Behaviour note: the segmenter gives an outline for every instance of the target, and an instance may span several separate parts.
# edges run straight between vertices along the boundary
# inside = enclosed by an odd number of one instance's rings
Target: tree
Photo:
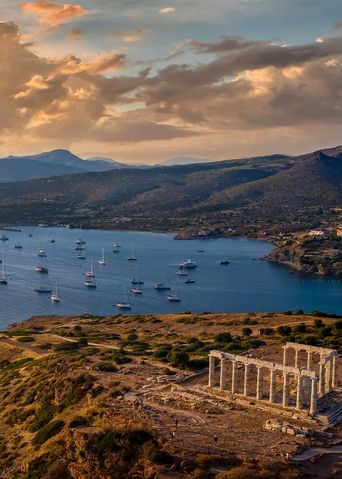
[[[252,329],[248,328],[246,328],[246,327],[242,329],[242,334],[245,336],[251,336],[252,332]]]
[[[189,356],[187,352],[183,351],[176,350],[172,350],[167,356],[167,360],[171,363],[172,366],[177,367],[186,367],[189,363]]]

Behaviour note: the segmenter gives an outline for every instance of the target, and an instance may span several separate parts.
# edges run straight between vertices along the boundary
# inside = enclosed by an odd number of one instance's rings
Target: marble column
[[[333,356],[332,361],[332,386],[333,388],[337,388],[338,386],[338,358],[337,356]]]
[[[307,370],[310,370],[311,369],[312,359],[312,352],[308,351],[307,354]]]
[[[287,349],[285,346],[283,349],[283,365],[286,366],[287,358]]]
[[[213,356],[209,356],[209,381],[208,386],[210,387],[214,387],[215,383],[214,379],[215,367],[215,357]]]
[[[302,381],[302,377],[300,376],[298,376],[297,381],[297,390],[296,405],[296,409],[301,410],[303,407],[303,394]]]
[[[325,383],[325,392],[328,393],[332,390],[332,377],[333,373],[332,368],[332,358],[329,358],[329,359],[326,364]]]
[[[270,372],[270,384],[269,401],[270,403],[274,403],[275,401],[275,381],[276,377],[275,370],[271,369]]]
[[[282,403],[284,407],[288,406],[289,404],[289,374],[285,372],[283,374],[283,398]]]
[[[262,369],[263,368],[259,367],[257,369],[257,377],[256,394],[256,398],[257,400],[261,400],[263,397],[263,384]]]
[[[325,394],[325,364],[322,363],[322,359],[321,359],[319,367],[319,395],[321,396]]]
[[[227,389],[227,364],[226,360],[222,358],[221,360],[220,377],[220,389],[223,390]]]
[[[237,362],[234,360],[232,360],[232,379],[231,390],[232,394],[236,393],[236,384],[237,366]]]
[[[298,349],[295,349],[295,368],[298,368],[299,361],[298,360],[298,356],[299,352]]]
[[[309,411],[312,416],[314,416],[317,412],[317,378],[315,377],[316,378],[311,378],[311,386],[310,405],[310,409]]]
[[[247,364],[245,364],[244,379],[244,393],[243,391],[244,396],[248,396],[248,383],[249,365]]]

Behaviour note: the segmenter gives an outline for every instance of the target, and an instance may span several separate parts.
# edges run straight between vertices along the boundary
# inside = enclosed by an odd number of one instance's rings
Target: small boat
[[[181,266],[179,270],[177,271],[177,275],[180,276],[186,276],[188,275],[187,268],[185,266]]]
[[[76,243],[75,241],[76,245],[83,245],[87,243],[83,240],[81,232],[81,228],[80,227],[79,233],[79,237],[76,241]]]
[[[51,238],[50,241],[50,243],[56,243],[56,240],[53,238]]]
[[[38,265],[36,266],[35,266],[34,270],[39,273],[46,274],[48,274],[48,268],[47,268],[42,265]]]
[[[113,253],[120,253],[120,251],[121,245],[116,243],[113,245]]]
[[[18,250],[24,249],[23,248],[23,247],[20,242],[16,244],[15,244],[14,248]]]
[[[135,251],[133,247],[132,249],[132,254],[129,256],[127,258],[128,261],[137,261],[138,259],[135,255]]]
[[[94,270],[93,269],[93,263],[91,259],[90,266],[90,271],[85,272],[85,276],[89,278],[95,278]]]
[[[2,241],[8,241],[9,239],[7,236],[3,235],[0,237],[1,242]]]
[[[152,287],[156,290],[161,291],[167,291],[172,290],[170,289],[172,288],[165,283],[159,283],[155,285]]]
[[[41,249],[40,247],[40,249],[38,255],[38,257],[42,257],[42,258],[47,256],[45,250],[44,245],[44,241]]]
[[[84,249],[85,248],[81,245],[77,245],[75,249],[77,250],[75,251],[83,251]]]
[[[201,249],[200,249],[198,250],[197,251],[197,252],[202,253],[206,252],[205,251]]]
[[[94,276],[93,279],[89,279],[84,282],[84,286],[86,286],[88,288],[96,288],[97,286],[97,284]]]
[[[59,302],[60,302],[60,298],[58,292],[58,287],[56,282],[56,286],[55,293],[51,294],[50,298],[52,302],[56,303]]]
[[[196,282],[195,280],[191,279],[186,279],[185,282],[185,284],[192,284]]]
[[[116,304],[117,308],[122,309],[130,310],[132,307],[128,300],[127,291],[126,287],[125,286],[124,292],[124,296],[122,300]]]
[[[7,283],[7,276],[5,272],[5,268],[3,262],[2,264],[2,274],[0,276],[0,284],[5,285],[7,285],[8,281]]]
[[[142,289],[138,287],[135,287],[131,289],[131,292],[136,295],[142,295],[143,293]]]
[[[82,251],[78,254],[77,258],[78,256],[78,259],[83,260],[87,259],[86,258],[84,251],[85,251],[83,248]]]
[[[33,235],[32,233],[29,233],[28,236],[29,237],[31,238]]]
[[[45,286],[42,285],[37,287],[33,290],[36,292],[40,294],[45,294],[49,293],[50,294],[52,293],[52,289],[46,286]]]
[[[227,260],[222,260],[220,263],[220,265],[225,265],[225,266],[230,264],[231,263]]]
[[[179,302],[181,301],[180,297],[174,294],[171,294],[167,295],[167,300],[170,302]]]
[[[183,263],[182,263],[178,266],[183,267],[184,267],[188,269],[193,269],[197,267],[197,264],[193,261],[190,259],[187,260]]]
[[[103,265],[107,265],[106,264],[104,253],[104,249],[102,249],[102,256],[99,260],[98,262],[99,264],[105,266]]]
[[[132,278],[131,283],[133,285],[143,285],[144,283],[144,281],[142,275],[137,274],[137,275]]]

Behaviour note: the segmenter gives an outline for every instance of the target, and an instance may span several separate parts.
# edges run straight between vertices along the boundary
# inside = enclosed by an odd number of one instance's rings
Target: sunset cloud
[[[45,0],[36,0],[32,3],[21,3],[20,6],[21,10],[35,15],[38,19],[41,24],[53,26],[58,25],[67,21],[74,17],[85,16],[87,13],[87,11],[79,5],[69,4],[61,4],[50,3]]]
[[[112,149],[135,160],[140,151],[147,162],[158,156],[177,153],[210,155],[212,151],[223,151],[229,156],[244,153],[253,143],[260,148],[266,140],[268,152],[281,149],[312,138],[329,138],[336,133],[342,121],[342,37],[325,37],[323,43],[312,42],[300,45],[281,46],[268,41],[255,41],[241,37],[226,36],[212,42],[188,41],[181,44],[182,51],[193,54],[193,60],[186,63],[169,63],[157,69],[145,68],[140,70],[127,54],[116,50],[83,55],[39,55],[31,44],[24,43],[17,26],[13,22],[0,23],[0,63],[2,67],[0,86],[1,115],[0,120],[0,141],[3,151],[11,152],[19,144],[33,150],[49,147],[65,147],[103,152]]]

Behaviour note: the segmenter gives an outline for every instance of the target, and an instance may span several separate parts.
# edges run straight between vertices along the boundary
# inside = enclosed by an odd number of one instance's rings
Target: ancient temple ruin
[[[317,400],[338,387],[338,354],[335,350],[288,342],[283,347],[283,364],[258,359],[248,356],[232,354],[214,350],[209,353],[209,381],[208,385],[211,389],[216,387],[215,374],[215,363],[218,358],[220,362],[219,389],[235,395],[240,395],[287,408],[293,408],[299,410],[306,410],[311,416],[315,416],[317,412]],[[290,355],[294,356],[291,362]],[[238,371],[242,370],[242,374]]]

